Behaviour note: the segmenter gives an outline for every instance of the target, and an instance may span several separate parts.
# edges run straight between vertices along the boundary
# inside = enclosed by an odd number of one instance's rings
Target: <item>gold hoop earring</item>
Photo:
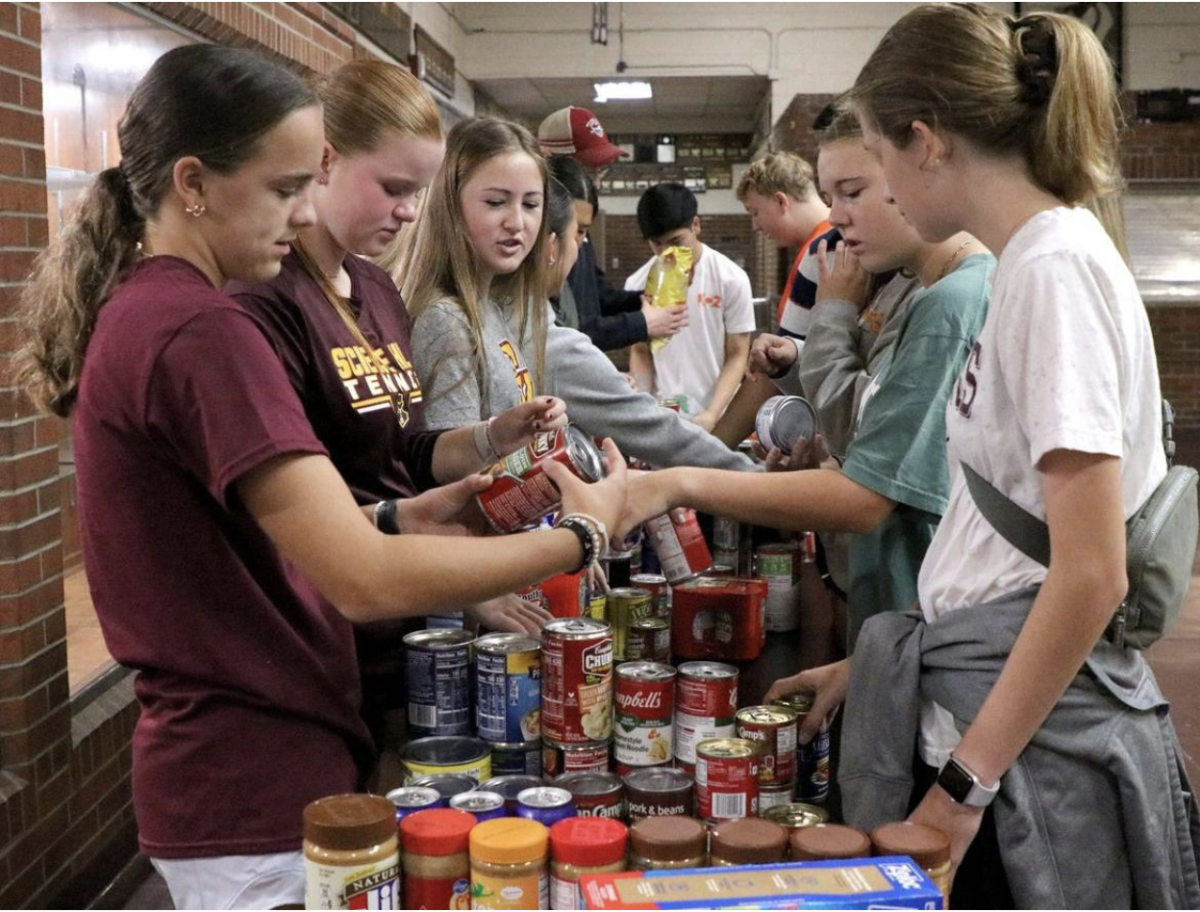
[[[206,206],[201,203],[194,203],[186,207],[185,211],[193,217],[198,218],[204,214],[206,210]]]

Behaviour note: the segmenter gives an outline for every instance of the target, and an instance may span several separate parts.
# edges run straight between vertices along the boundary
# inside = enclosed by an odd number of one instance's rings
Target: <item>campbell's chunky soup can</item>
[[[514,532],[539,523],[545,515],[557,509],[561,503],[561,494],[544,470],[551,460],[564,464],[579,478],[592,484],[604,476],[604,463],[599,450],[586,433],[574,426],[567,427],[536,434],[529,445],[509,455],[489,470],[494,479],[491,486],[477,495],[477,501],[488,522],[498,531],[504,533]]]
[[[542,686],[542,731],[545,739],[558,744],[575,744],[608,740],[612,734],[613,637],[609,624],[589,618],[556,619],[546,624],[542,632],[543,679]]]
[[[633,767],[661,765],[673,759],[674,696],[676,672],[671,666],[656,662],[632,661],[617,666],[614,693],[614,740],[617,763]]]

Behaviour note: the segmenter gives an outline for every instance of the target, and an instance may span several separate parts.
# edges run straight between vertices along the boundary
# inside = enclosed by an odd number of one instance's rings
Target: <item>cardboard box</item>
[[[585,876],[579,881],[585,910],[680,909],[944,909],[942,894],[922,869],[909,858],[896,856],[843,861],[785,863],[781,864],[639,872]]]

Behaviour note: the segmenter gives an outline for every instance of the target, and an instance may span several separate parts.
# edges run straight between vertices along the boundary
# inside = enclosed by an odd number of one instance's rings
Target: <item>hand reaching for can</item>
[[[411,498],[400,499],[397,504],[397,517],[402,531],[412,534],[441,535],[484,535],[488,530],[488,525],[475,504],[475,496],[490,486],[493,480],[491,476],[476,474],[446,485],[431,489]]]
[[[595,483],[586,483],[574,474],[562,462],[549,461],[544,470],[562,494],[562,513],[585,513],[605,523],[611,537],[624,512],[627,495],[627,471],[624,458],[611,438],[606,438],[602,445],[606,471],[605,478]]]
[[[500,455],[505,456],[528,444],[536,433],[552,430],[566,426],[568,422],[565,403],[562,399],[551,396],[542,396],[507,410],[492,421],[489,431],[490,441]]]
[[[671,482],[678,469],[665,469],[654,471],[633,471],[629,472],[628,498],[625,510],[613,536],[613,541],[620,541],[629,537],[631,533],[649,519],[666,514],[676,505],[671,502]]]
[[[553,619],[553,615],[544,609],[515,595],[509,594],[467,607],[463,612],[470,618],[489,631],[526,634],[540,638],[541,627],[546,622]]]
[[[845,699],[848,688],[852,660],[848,658],[838,662],[803,671],[795,675],[777,680],[768,691],[764,698],[765,703],[798,692],[813,693],[813,706],[804,718],[798,732],[798,739],[801,744],[807,744],[817,733],[825,719],[834,715]]]

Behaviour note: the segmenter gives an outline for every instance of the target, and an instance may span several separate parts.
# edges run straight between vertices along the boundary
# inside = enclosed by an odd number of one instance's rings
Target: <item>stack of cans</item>
[[[614,646],[612,628],[607,622],[588,617],[558,619],[545,624],[542,634],[543,682],[542,699],[542,770],[548,777],[576,771],[608,770],[613,726],[612,705]]]

